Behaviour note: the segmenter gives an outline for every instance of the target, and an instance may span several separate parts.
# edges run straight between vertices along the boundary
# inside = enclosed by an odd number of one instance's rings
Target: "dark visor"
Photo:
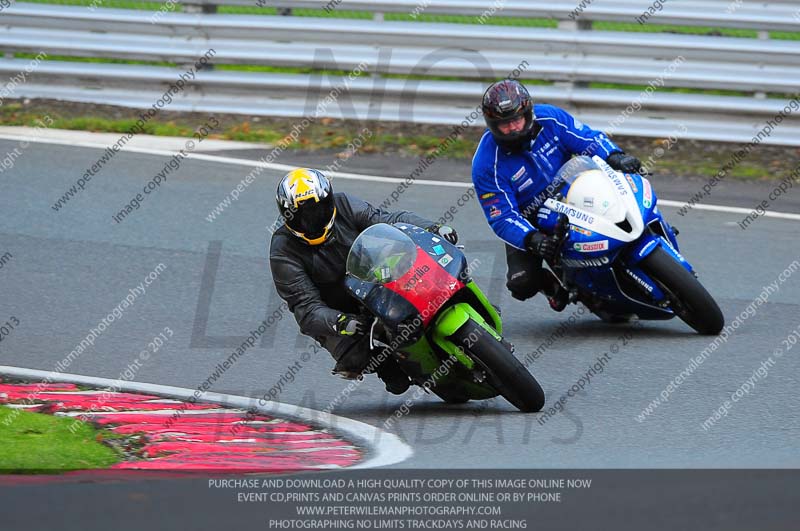
[[[296,231],[302,233],[308,238],[313,239],[322,235],[326,226],[330,221],[333,215],[333,211],[334,207],[331,194],[319,201],[308,200],[301,203],[295,216],[290,226]]]

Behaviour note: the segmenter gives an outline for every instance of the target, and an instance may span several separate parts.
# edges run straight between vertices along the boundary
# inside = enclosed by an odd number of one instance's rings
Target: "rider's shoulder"
[[[487,127],[479,141],[473,160],[473,165],[486,163],[489,159],[493,160],[494,158],[497,145],[493,136]]]
[[[343,205],[349,205],[354,197],[345,192],[333,192],[333,198],[334,204],[337,208]]]
[[[558,118],[563,116],[568,113],[562,109],[554,105],[548,104],[539,103],[534,105],[534,114],[537,119],[542,117],[549,118]]]
[[[346,192],[334,192],[333,196],[334,204],[337,210],[338,215],[344,218],[351,218],[356,213],[368,208],[370,204],[362,198]]]
[[[285,225],[282,225],[271,234],[269,253],[271,258],[287,254],[293,243],[293,238]]]

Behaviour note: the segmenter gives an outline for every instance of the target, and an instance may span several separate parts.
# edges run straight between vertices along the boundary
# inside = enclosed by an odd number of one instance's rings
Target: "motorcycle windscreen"
[[[351,246],[346,262],[347,274],[366,282],[384,284],[396,280],[406,274],[412,267],[416,261],[417,247],[415,243],[399,229],[384,223],[380,223],[371,226],[364,230],[356,239]]]
[[[464,287],[463,283],[451,275],[428,254],[417,246],[416,260],[413,266],[401,277],[394,281],[384,284],[386,288],[399,295],[408,301],[417,309],[426,327],[437,312],[459,290]]]
[[[347,259],[347,274],[363,281],[380,284],[410,302],[419,312],[426,326],[439,309],[464,285],[448,272],[399,228],[383,223],[379,223],[364,230],[356,239],[352,245]]]

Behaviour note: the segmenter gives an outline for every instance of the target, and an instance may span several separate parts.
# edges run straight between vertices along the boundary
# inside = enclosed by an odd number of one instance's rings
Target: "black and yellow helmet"
[[[319,170],[304,168],[298,168],[285,175],[278,185],[276,196],[279,212],[290,232],[311,245],[318,245],[326,242],[331,233],[336,213],[333,197],[333,191],[329,179]]]

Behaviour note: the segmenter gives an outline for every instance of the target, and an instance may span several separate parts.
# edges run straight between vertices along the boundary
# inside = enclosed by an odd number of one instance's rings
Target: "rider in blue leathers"
[[[533,104],[531,96],[522,84],[515,80],[503,80],[490,86],[484,95],[482,107],[488,128],[481,139],[472,162],[472,179],[486,218],[494,232],[505,242],[508,266],[507,286],[514,298],[525,300],[541,290],[547,295],[551,306],[560,311],[567,305],[568,295],[554,275],[542,267],[543,257],[551,261],[558,250],[555,240],[535,229],[531,222],[535,217],[535,210],[548,198],[560,192],[566,194],[568,184],[554,181],[557,171],[574,155],[600,156],[614,168],[628,173],[640,170],[641,162],[634,157],[626,154],[602,132],[592,129],[558,107],[544,104]]]

